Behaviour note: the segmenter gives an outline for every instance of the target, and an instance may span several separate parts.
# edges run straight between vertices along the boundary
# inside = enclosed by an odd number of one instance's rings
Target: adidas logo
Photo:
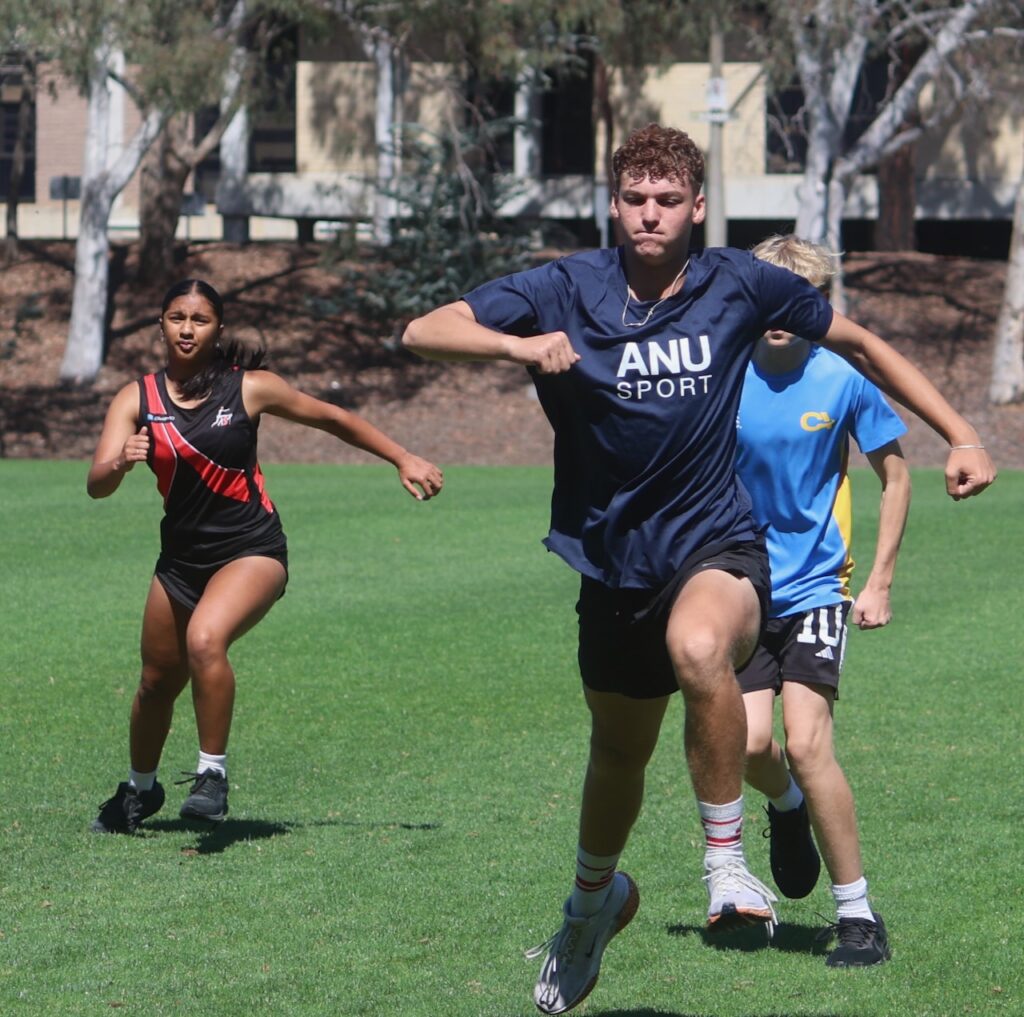
[[[825,646],[824,648],[816,653],[815,657],[827,660],[834,660],[834,655],[831,647]]]

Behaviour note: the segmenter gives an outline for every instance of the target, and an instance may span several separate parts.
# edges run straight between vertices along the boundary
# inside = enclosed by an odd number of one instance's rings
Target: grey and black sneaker
[[[800,899],[809,895],[816,885],[821,868],[820,857],[812,837],[806,801],[802,801],[797,809],[781,812],[769,802],[766,809],[770,826],[767,834],[770,838],[770,865],[775,883],[786,898]]]
[[[891,955],[886,928],[879,913],[872,912],[874,920],[859,918],[840,918],[835,924],[828,927],[818,938],[826,942],[834,935],[838,940],[838,946],[826,957],[826,965],[835,968],[862,967],[880,964],[890,959]]]
[[[228,782],[226,777],[212,770],[206,770],[201,773],[188,773],[185,780],[175,783],[182,784],[192,781],[188,796],[180,808],[181,818],[196,818],[214,822],[223,821],[228,813]]]
[[[138,790],[128,782],[120,782],[114,796],[101,804],[99,814],[89,828],[95,833],[117,833],[134,834],[143,821],[160,810],[164,803],[165,793],[159,782],[155,782],[151,789],[142,791]]]
[[[563,912],[563,925],[548,941],[526,952],[527,958],[545,957],[534,991],[534,1004],[543,1013],[551,1015],[562,1014],[572,1009],[585,999],[597,982],[603,953],[610,940],[632,920],[638,908],[639,896],[636,885],[626,873],[616,871],[606,903],[597,914],[584,918],[570,915],[567,902]]]

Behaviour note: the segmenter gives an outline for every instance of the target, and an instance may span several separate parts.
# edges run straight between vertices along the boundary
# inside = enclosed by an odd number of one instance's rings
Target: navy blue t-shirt
[[[543,543],[581,573],[614,588],[659,589],[692,553],[715,543],[751,541],[757,533],[748,498],[735,474],[736,420],[745,371],[755,342],[767,328],[780,328],[812,340],[825,336],[833,313],[826,299],[804,279],[735,249],[711,249],[692,256],[681,291],[657,305],[648,322],[636,327],[657,302],[629,301],[621,248],[580,253],[482,285],[464,297],[481,325],[523,337],[564,330],[581,359],[566,374],[533,376],[540,402],[555,432],[551,531]]]

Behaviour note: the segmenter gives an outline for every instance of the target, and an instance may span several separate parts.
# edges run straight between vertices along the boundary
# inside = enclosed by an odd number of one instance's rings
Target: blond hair
[[[806,279],[819,290],[827,291],[838,271],[839,255],[824,246],[803,239],[793,234],[770,236],[751,249],[754,256],[768,263],[785,268]]]

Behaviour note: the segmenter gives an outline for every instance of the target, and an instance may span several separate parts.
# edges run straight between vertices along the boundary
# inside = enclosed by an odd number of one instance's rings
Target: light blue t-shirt
[[[842,358],[820,347],[811,346],[809,358],[796,370],[783,374],[765,374],[752,361],[747,368],[738,417],[737,471],[751,498],[755,519],[765,527],[772,574],[771,618],[783,617],[850,599],[849,580],[854,564],[851,555],[851,505],[848,473],[849,437],[853,436],[863,453],[872,452],[905,434],[906,427],[877,389]]]

